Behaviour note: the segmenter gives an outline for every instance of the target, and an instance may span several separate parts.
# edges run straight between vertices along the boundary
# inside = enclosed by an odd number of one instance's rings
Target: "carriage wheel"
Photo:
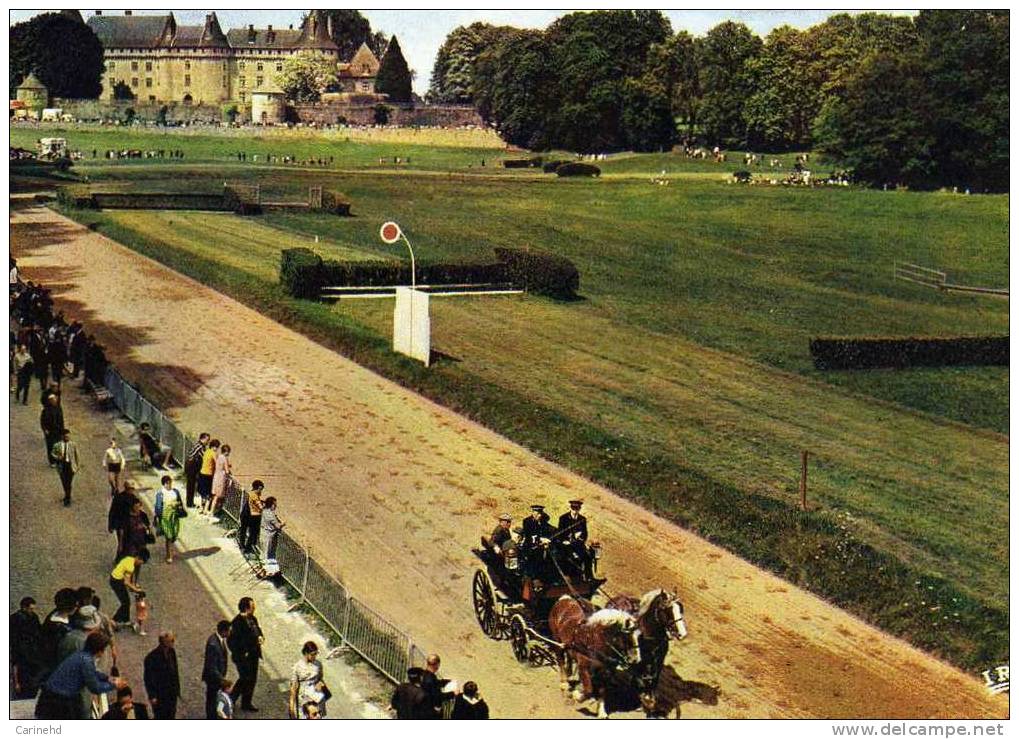
[[[474,610],[479,624],[484,634],[490,638],[497,639],[501,631],[498,616],[496,612],[496,604],[494,592],[490,579],[485,571],[477,570],[474,576],[472,586]]]
[[[529,659],[529,641],[527,633],[527,626],[523,618],[520,614],[515,614],[510,621],[508,631],[512,649],[515,657],[520,663],[528,663]]]

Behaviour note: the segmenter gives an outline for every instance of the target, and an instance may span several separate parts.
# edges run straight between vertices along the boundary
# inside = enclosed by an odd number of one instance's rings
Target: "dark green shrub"
[[[225,197],[220,194],[182,193],[93,193],[92,198],[98,208],[123,209],[186,210],[227,211],[224,203]]]
[[[348,197],[340,192],[323,190],[322,195],[322,211],[342,216],[349,216],[351,209],[351,203]]]
[[[411,265],[405,262],[376,260],[358,262],[327,260],[322,263],[322,286],[337,287],[411,285]],[[444,285],[490,283],[504,283],[508,281],[506,266],[502,262],[484,263],[425,263],[417,263],[416,283],[424,285]]]
[[[96,206],[88,187],[81,185],[67,185],[56,187],[56,194],[57,201],[64,206],[85,209],[95,208]]]
[[[569,160],[552,160],[543,164],[542,167],[544,173],[554,173],[559,166],[569,163]]]
[[[305,248],[284,249],[281,254],[280,281],[287,293],[295,297],[309,299],[318,299],[323,285],[322,278],[322,258],[309,249]]]
[[[495,252],[498,259],[505,264],[507,276],[510,282],[531,292],[559,299],[570,299],[575,297],[579,287],[579,271],[571,261],[561,256],[521,249],[496,248]]]
[[[951,337],[947,338],[929,337],[817,338],[810,341],[810,351],[816,368],[822,370],[953,366],[962,365],[1009,366],[1009,336],[987,336],[982,337]]]
[[[527,159],[513,159],[503,160],[503,164],[504,168],[536,168],[542,166],[543,158],[539,156]]]
[[[555,171],[556,175],[560,177],[582,176],[599,177],[602,171],[597,166],[581,162],[569,162],[559,166]]]
[[[752,172],[745,170],[740,170],[733,173],[733,179],[738,182],[743,183],[748,183],[752,178]]]

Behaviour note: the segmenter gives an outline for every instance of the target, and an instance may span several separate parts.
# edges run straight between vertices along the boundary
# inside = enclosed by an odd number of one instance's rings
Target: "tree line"
[[[679,140],[697,140],[708,145],[763,151],[817,150],[868,184],[904,184],[914,187],[958,186],[981,190],[1008,190],[1008,11],[921,11],[915,18],[874,13],[838,14],[806,30],[782,26],[761,39],[743,24],[725,21],[699,37],[673,29],[661,12],[612,10],[567,14],[541,32],[479,23],[453,29],[437,53],[428,96],[433,102],[473,104],[510,144],[532,149],[560,148],[585,153],[619,150],[652,151],[667,149]]]

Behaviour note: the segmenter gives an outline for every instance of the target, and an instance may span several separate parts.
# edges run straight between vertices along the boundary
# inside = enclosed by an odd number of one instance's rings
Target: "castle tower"
[[[329,24],[325,12],[319,8],[309,12],[304,21],[300,38],[296,46],[302,50],[312,50],[334,56],[338,55],[338,47],[333,41],[329,32]]]

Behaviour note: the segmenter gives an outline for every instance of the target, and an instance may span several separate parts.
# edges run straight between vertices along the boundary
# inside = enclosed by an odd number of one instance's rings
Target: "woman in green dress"
[[[178,540],[180,529],[180,519],[186,517],[187,513],[183,504],[180,492],[172,486],[172,478],[168,475],[164,475],[161,480],[162,486],[157,492],[155,502],[155,513],[157,525],[165,540],[166,548],[166,563],[173,563],[173,544]]]

